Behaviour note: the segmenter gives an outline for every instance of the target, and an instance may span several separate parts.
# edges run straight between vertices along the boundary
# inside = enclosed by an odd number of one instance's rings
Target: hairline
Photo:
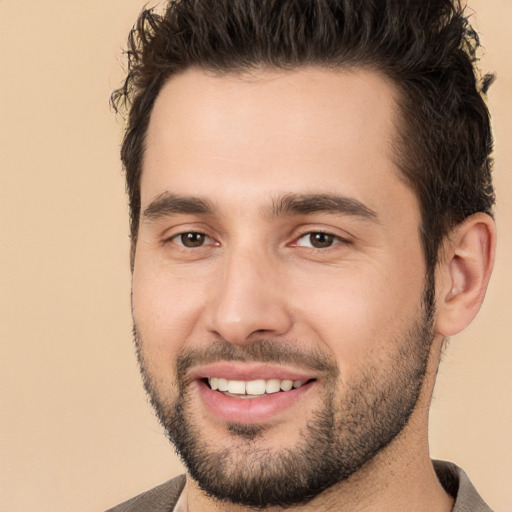
[[[366,71],[374,74],[388,84],[393,92],[393,99],[397,107],[391,120],[390,149],[391,159],[396,168],[396,176],[412,191],[418,202],[421,223],[419,227],[419,234],[427,270],[433,271],[436,261],[429,265],[427,252],[428,248],[425,242],[423,202],[420,193],[408,177],[405,171],[407,164],[407,152],[403,146],[406,139],[407,124],[406,113],[408,98],[405,85],[376,63],[360,62],[353,62],[350,58],[339,62],[333,60],[324,62],[318,60],[309,62],[289,63],[266,63],[258,61],[250,63],[237,63],[227,66],[217,66],[205,64],[193,64],[185,66],[161,78],[161,82],[157,92],[153,99],[144,131],[142,135],[140,169],[138,184],[139,202],[136,223],[137,230],[131,234],[130,264],[133,271],[138,235],[142,218],[142,180],[147,143],[147,137],[152,116],[157,100],[165,86],[176,77],[192,70],[201,71],[212,77],[235,77],[242,80],[246,80],[259,74],[271,71],[276,72],[280,71],[287,74],[307,69],[317,69],[337,73],[348,73],[356,71]],[[441,247],[441,243],[438,248],[438,254]]]

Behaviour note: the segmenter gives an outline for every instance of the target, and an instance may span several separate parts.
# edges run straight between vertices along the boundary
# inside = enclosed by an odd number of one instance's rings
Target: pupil
[[[181,235],[181,240],[184,246],[189,247],[197,247],[202,245],[204,241],[205,236],[201,233],[186,233]]]
[[[312,235],[311,236],[311,244],[316,248],[325,248],[331,246],[333,241],[333,235],[331,235],[324,233],[316,233]]]

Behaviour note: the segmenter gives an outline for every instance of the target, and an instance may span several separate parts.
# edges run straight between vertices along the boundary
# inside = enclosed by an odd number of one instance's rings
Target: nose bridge
[[[228,250],[223,258],[223,264],[219,282],[218,289],[213,291],[214,297],[212,304],[210,328],[223,338],[233,343],[242,343],[256,333],[260,335],[275,336],[285,333],[291,327],[291,319],[279,274],[279,266],[278,257],[253,244],[238,244]]]

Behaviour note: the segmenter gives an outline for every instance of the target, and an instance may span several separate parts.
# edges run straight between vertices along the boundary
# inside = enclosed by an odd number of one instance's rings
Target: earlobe
[[[470,324],[478,312],[483,301],[492,270],[494,261],[496,240],[496,230],[494,221],[488,214],[478,213],[471,216],[463,223],[455,228],[447,238],[440,257],[440,261],[436,276],[437,286],[437,308],[436,331],[444,336],[451,336],[461,331]]]

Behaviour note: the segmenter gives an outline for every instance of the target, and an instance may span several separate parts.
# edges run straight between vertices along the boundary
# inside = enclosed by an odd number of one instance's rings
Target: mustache
[[[224,340],[217,340],[202,348],[183,350],[179,353],[176,362],[177,373],[178,379],[184,378],[192,367],[210,364],[222,361],[229,361],[259,363],[267,363],[296,366],[302,369],[325,373],[333,377],[337,377],[339,373],[338,367],[333,360],[317,350],[307,350],[301,349],[289,343],[268,339],[259,339],[247,344],[241,345],[234,344]]]

